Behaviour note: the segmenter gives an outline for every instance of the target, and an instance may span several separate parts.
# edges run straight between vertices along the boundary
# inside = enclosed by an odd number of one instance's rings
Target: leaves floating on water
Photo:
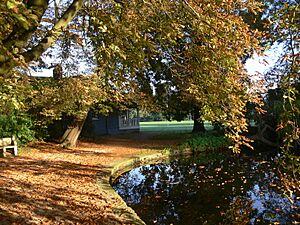
[[[124,183],[115,185],[118,192],[135,210],[147,224],[153,224],[153,219],[160,222],[155,223],[158,224],[238,224],[249,224],[253,223],[274,224],[279,221],[283,224],[291,224],[293,220],[291,216],[296,214],[297,209],[292,207],[288,199],[283,197],[280,188],[280,181],[276,175],[276,170],[265,161],[258,163],[254,160],[244,161],[241,159],[229,159],[226,161],[198,165],[193,163],[188,164],[186,158],[183,165],[177,160],[169,165],[165,164],[151,165],[135,169],[123,177]],[[131,173],[134,174],[135,182],[131,183]],[[141,176],[140,182],[136,182],[136,177]],[[293,197],[299,206],[299,200]],[[147,202],[142,199],[148,198]]]

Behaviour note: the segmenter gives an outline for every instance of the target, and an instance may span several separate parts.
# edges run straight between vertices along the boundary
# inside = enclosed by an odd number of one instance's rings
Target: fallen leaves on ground
[[[115,138],[111,137],[103,138],[95,142],[81,142],[76,149],[64,149],[55,144],[45,143],[36,143],[31,146],[29,151],[24,151],[19,157],[14,157],[0,158],[0,225],[13,224],[127,224],[121,218],[114,213],[115,206],[120,204],[120,199],[114,198],[100,188],[97,184],[97,179],[107,176],[110,167],[116,162],[122,159],[138,154],[141,150],[158,147],[171,142],[170,140],[153,141],[142,138],[128,138],[120,136],[122,138]]]

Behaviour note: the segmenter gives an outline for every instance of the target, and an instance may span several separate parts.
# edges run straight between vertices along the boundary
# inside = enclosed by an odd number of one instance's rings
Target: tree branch
[[[199,20],[211,28],[215,31],[217,30],[213,27],[206,21],[202,19],[201,18],[201,17],[197,11],[191,6],[187,0],[183,0],[184,4],[190,12],[196,16]]]
[[[1,43],[0,70],[0,74],[3,75],[7,73],[14,67],[18,65],[23,65],[24,61],[20,57],[20,53],[27,45],[29,40],[32,36],[40,22],[45,12],[49,5],[49,0],[29,0],[26,4],[22,3],[16,4],[16,8],[6,8],[7,13],[3,15],[6,20],[8,24],[12,29],[8,30],[8,34],[4,38]]]
[[[16,47],[21,49],[22,48],[26,46],[28,40],[32,35],[34,32],[36,27],[31,28],[33,29],[27,30],[23,27],[22,27],[20,23],[16,23],[14,26],[13,30],[9,36],[3,41],[3,46],[8,49],[14,48]],[[49,0],[30,0],[32,1],[28,1],[27,6],[32,12],[32,14],[36,16],[38,20],[37,21],[39,24],[49,4]]]
[[[30,50],[22,54],[24,58],[26,63],[36,60],[54,43],[62,32],[72,20],[80,9],[81,9],[83,4],[84,0],[74,0],[73,2],[58,21],[57,22],[52,29],[41,42]]]

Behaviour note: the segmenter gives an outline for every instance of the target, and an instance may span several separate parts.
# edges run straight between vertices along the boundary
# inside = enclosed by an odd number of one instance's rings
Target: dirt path
[[[149,133],[146,135],[138,134],[131,136],[124,136],[108,137],[102,138],[93,143],[89,142],[80,142],[78,146],[74,149],[69,150],[60,148],[58,145],[46,143],[39,143],[31,146],[29,151],[24,151],[17,157],[0,158],[0,225],[13,224],[128,224],[122,217],[116,215],[114,209],[116,205],[120,204],[120,199],[112,197],[97,185],[97,179],[107,176],[112,165],[118,161],[135,156],[146,150],[162,148],[168,145],[175,144],[180,140],[160,139],[155,141],[154,134]]]

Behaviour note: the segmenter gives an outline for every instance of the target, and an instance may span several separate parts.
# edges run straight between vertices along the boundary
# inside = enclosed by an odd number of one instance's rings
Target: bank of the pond
[[[137,161],[147,163],[152,160],[164,157],[166,151],[159,151],[165,148],[176,145],[181,139],[157,139],[138,135],[130,136],[106,137],[93,143],[89,142],[81,142],[75,149],[62,149],[58,145],[46,143],[35,143],[17,157],[0,158],[0,224],[115,224],[144,224],[131,208],[127,207],[123,200],[113,191],[109,183],[112,175],[116,175],[126,168],[137,165]]]
[[[144,221],[141,220],[139,216],[135,213],[133,209],[128,206],[125,202],[116,192],[111,185],[114,180],[123,173],[128,171],[139,166],[145,165],[149,163],[154,163],[163,161],[168,158],[169,152],[167,151],[147,150],[148,154],[143,151],[138,153],[138,154],[123,158],[118,161],[110,167],[108,167],[107,176],[103,176],[99,175],[98,184],[101,190],[105,191],[111,198],[118,199],[118,204],[114,206],[113,212],[119,216],[121,215],[123,217],[122,221],[128,221],[125,223],[140,225],[145,225]]]
[[[126,208],[128,212],[132,212],[130,218],[133,224],[145,224],[134,211],[129,207],[126,204],[120,197],[112,187],[112,185],[116,178],[117,178],[124,173],[129,171],[135,168],[149,164],[154,164],[163,162],[167,163],[173,160],[179,156],[190,156],[197,151],[199,153],[207,150],[211,151],[220,149],[228,147],[228,142],[224,137],[220,137],[208,135],[196,135],[183,142],[181,142],[182,140],[177,138],[176,144],[181,143],[180,146],[176,146],[165,148],[161,148],[162,146],[157,150],[152,149],[148,150],[145,149],[138,154],[134,156],[130,156],[129,158],[123,158],[119,161],[112,165],[109,172],[109,176],[104,177],[104,179],[99,180],[99,184],[103,190],[107,191],[112,196],[115,198],[119,198],[122,206]]]
[[[99,184],[102,190],[104,190],[108,193],[113,197],[119,199],[120,203],[119,208],[114,211],[118,214],[120,210],[120,206],[122,207],[122,211],[126,210],[128,213],[126,220],[131,222],[133,224],[145,224],[135,212],[133,209],[128,206],[125,202],[117,193],[112,187],[113,182],[122,174],[131,170],[135,168],[149,164],[153,164],[165,162],[169,162],[175,157],[182,155],[188,155],[193,154],[189,148],[179,150],[178,152],[177,147],[174,147],[175,151],[168,148],[157,150],[151,149],[153,150],[143,150],[138,154],[129,158],[124,158],[119,161],[113,165],[110,169],[109,175],[99,180]]]

